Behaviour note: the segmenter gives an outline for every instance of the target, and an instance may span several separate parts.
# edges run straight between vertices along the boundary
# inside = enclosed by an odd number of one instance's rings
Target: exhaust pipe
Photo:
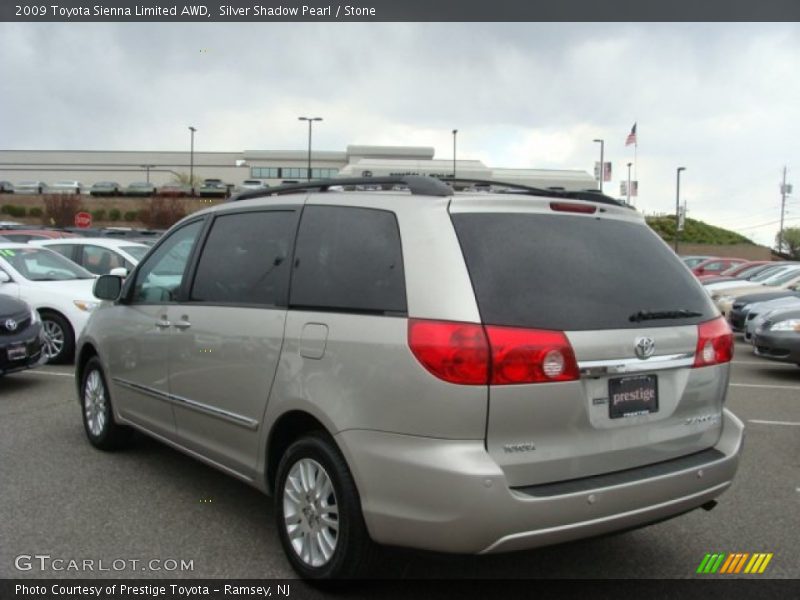
[[[712,510],[717,506],[718,502],[715,500],[711,500],[701,505],[701,509],[702,508],[707,511],[711,511]]]

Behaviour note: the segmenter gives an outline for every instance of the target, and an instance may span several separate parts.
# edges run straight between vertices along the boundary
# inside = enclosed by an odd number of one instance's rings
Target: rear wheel
[[[358,577],[366,572],[372,546],[363,518],[358,493],[346,462],[333,441],[326,434],[314,433],[299,439],[288,448],[278,466],[275,489],[275,500],[277,524],[282,545],[292,566],[298,574],[307,579],[338,579]]]

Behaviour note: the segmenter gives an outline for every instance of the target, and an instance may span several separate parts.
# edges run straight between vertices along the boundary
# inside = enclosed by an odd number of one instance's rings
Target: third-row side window
[[[404,273],[400,237],[396,218],[392,212],[374,209],[328,206],[306,206],[303,212],[296,247],[290,305],[300,308],[382,313],[406,313],[406,303]]]

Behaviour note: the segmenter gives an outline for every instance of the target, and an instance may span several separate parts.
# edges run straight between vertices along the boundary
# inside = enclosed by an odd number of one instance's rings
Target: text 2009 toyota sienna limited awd
[[[294,569],[308,578],[351,577],[364,572],[374,543],[459,553],[490,553],[530,548],[643,525],[712,503],[733,481],[743,437],[743,423],[725,408],[733,335],[691,273],[635,212],[600,194],[523,189],[455,193],[436,178],[406,178],[404,190],[346,192],[347,180],[246,192],[238,200],[193,214],[174,226],[123,283],[112,275],[99,278],[94,293],[105,301],[93,314],[78,344],[77,378],[86,432],[91,443],[102,449],[118,448],[136,428],[273,495],[280,538]],[[389,188],[399,180],[374,178],[372,182]]]

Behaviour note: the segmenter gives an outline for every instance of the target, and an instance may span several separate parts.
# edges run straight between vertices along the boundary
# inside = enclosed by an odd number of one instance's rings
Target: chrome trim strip
[[[251,430],[257,430],[259,426],[259,422],[253,419],[228,411],[214,407],[180,396],[168,393],[146,386],[132,382],[117,377],[113,377],[112,381],[122,386],[135,391],[146,394],[157,399],[162,400],[181,406],[224,420]]]
[[[645,359],[634,358],[618,359],[610,359],[590,361],[580,361],[578,365],[581,376],[588,377],[594,377],[609,374],[617,374],[658,371],[663,370],[690,367],[694,364],[694,352],[655,356]]]

